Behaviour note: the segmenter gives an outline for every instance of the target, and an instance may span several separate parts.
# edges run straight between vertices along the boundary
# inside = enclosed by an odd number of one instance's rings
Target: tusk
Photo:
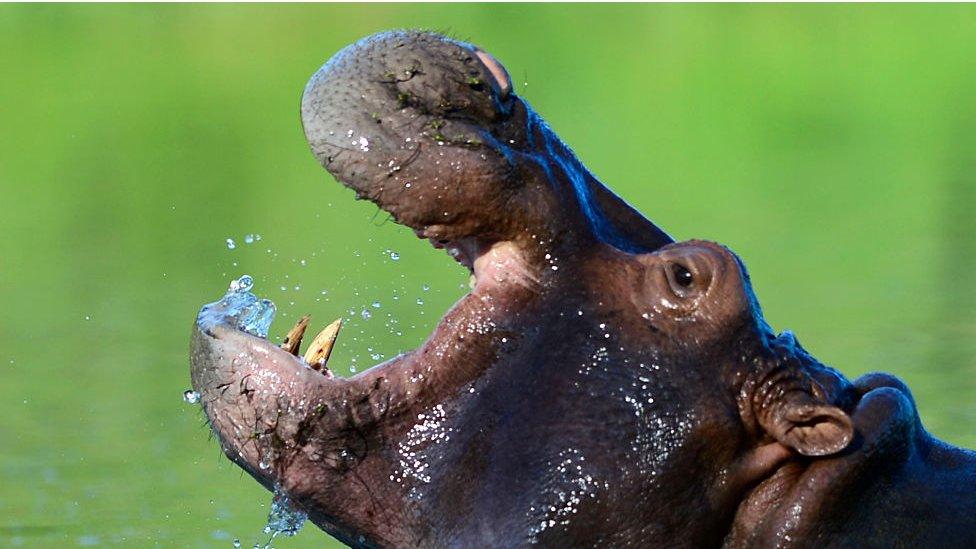
[[[310,315],[306,314],[300,318],[293,328],[286,335],[280,347],[293,355],[298,356],[303,336],[309,323]]]
[[[343,321],[340,318],[325,327],[313,340],[309,346],[304,356],[305,362],[314,369],[323,371],[323,373],[328,372],[326,364],[332,351]]]

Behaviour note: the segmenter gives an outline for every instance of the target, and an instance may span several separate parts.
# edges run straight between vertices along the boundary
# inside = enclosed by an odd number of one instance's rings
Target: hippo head
[[[675,242],[594,178],[523,99],[515,94],[505,68],[479,48],[430,33],[394,32],[371,36],[341,51],[311,78],[301,103],[305,133],[316,157],[337,179],[470,269],[475,283],[419,348],[346,379],[330,375],[327,364],[308,364],[297,356],[296,331],[284,349],[241,329],[240,312],[223,301],[204,307],[192,334],[192,379],[212,428],[227,456],[267,487],[283,490],[322,528],[351,545],[413,546],[620,543],[701,545],[721,543],[741,521],[760,520],[740,508],[750,492],[789,464],[841,452],[852,442],[855,390],[844,378],[805,353],[790,333],[775,335],[763,319],[742,262],[725,247],[705,241]]]

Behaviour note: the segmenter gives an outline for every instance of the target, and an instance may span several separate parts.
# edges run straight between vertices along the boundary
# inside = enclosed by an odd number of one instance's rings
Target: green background
[[[815,355],[852,377],[875,369],[895,372],[913,387],[925,424],[937,435],[959,445],[976,445],[976,8],[965,6],[769,6],[404,5],[0,6],[0,443],[0,545],[50,546],[112,544],[204,547],[259,542],[271,495],[221,457],[196,408],[180,401],[188,382],[189,326],[201,304],[219,298],[231,277],[250,272],[260,293],[279,304],[278,337],[303,311],[313,313],[313,330],[340,315],[351,318],[331,364],[341,373],[418,344],[466,285],[466,271],[334,183],[312,158],[301,134],[298,105],[306,79],[337,49],[373,31],[401,27],[441,29],[485,47],[507,65],[518,90],[606,183],[679,238],[702,237],[725,242],[744,257],[771,324],[792,329]],[[312,526],[295,538],[275,541],[279,547],[322,546],[329,539]],[[247,233],[259,233],[262,241],[245,245]]]

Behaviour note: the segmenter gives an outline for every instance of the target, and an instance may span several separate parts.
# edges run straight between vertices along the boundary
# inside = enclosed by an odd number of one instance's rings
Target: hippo
[[[299,359],[305,317],[278,346],[247,326],[254,318],[227,298],[203,307],[192,330],[191,377],[210,427],[227,457],[270,490],[284,494],[325,532],[354,547],[439,547],[592,546],[705,547],[976,546],[976,453],[939,441],[924,430],[908,387],[891,375],[876,372],[852,381],[808,353],[790,331],[776,332],[765,322],[743,261],[723,245],[699,240],[678,242],[604,186],[515,91],[502,63],[473,45],[429,32],[397,31],[372,35],[342,50],[313,75],[302,96],[301,117],[310,148],[322,166],[343,184],[470,270],[473,288],[450,309],[420,347],[347,378],[332,375],[327,358],[339,326],[329,326]]]

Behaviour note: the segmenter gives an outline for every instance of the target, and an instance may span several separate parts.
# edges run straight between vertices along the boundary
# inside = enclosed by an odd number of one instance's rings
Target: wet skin
[[[976,454],[938,441],[923,430],[908,388],[891,376],[876,373],[851,382],[804,351],[789,332],[776,335],[763,319],[742,261],[721,245],[702,241],[676,242],[598,182],[513,89],[499,62],[470,45],[429,33],[397,32],[374,35],[340,52],[311,78],[301,103],[304,128],[314,155],[336,178],[472,270],[477,284],[449,311],[421,347],[347,379],[323,375],[272,343],[237,329],[234,317],[221,315],[220,303],[210,305],[193,329],[191,381],[226,455],[268,488],[279,485],[308,512],[315,524],[352,546],[640,545],[645,546],[973,546],[976,542]]]

